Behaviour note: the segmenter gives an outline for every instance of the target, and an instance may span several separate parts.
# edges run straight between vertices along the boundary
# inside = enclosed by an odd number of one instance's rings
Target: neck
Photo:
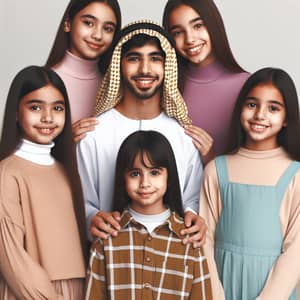
[[[160,114],[162,110],[160,104],[160,94],[155,95],[150,98],[144,100],[135,96],[128,91],[124,91],[124,96],[120,103],[115,107],[116,110],[125,116],[131,119],[142,120],[152,119],[156,117]]]
[[[73,54],[69,51],[66,51],[65,55],[61,62],[59,64],[61,69],[62,68],[64,72],[65,73],[71,75],[77,78],[92,79],[93,79],[99,76],[99,73],[97,64],[97,60],[87,60],[79,57]]]

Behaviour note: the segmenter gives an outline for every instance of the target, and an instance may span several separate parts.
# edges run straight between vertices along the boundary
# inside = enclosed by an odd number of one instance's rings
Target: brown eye
[[[140,174],[140,172],[138,171],[131,171],[129,174],[130,177],[138,177]]]
[[[64,111],[64,107],[62,106],[55,106],[54,109],[56,111]]]
[[[256,104],[252,102],[250,102],[245,105],[249,108],[255,108],[256,106]]]
[[[41,107],[37,105],[32,105],[31,107],[30,105],[30,110],[36,111],[40,111],[41,109]]]

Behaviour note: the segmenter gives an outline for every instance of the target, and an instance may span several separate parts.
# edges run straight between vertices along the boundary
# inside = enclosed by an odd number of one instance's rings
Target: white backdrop
[[[265,66],[282,67],[294,78],[300,97],[300,36],[299,32],[300,24],[300,0],[295,0],[215,0],[222,15],[233,52],[239,63],[247,70],[251,72]],[[69,0],[40,0],[0,0],[0,38],[0,128],[5,103],[10,82],[20,69],[31,64],[44,64],[52,44],[60,19]],[[121,7],[124,25],[136,19],[151,19],[161,22],[162,14],[165,0],[119,0]]]
[[[300,94],[300,37],[299,33],[300,23],[300,0],[254,0],[250,1],[224,0],[215,0],[223,17],[232,49],[237,60],[248,71],[252,72],[264,66],[272,66],[281,67],[291,74],[296,83],[298,94]],[[0,32],[1,36],[0,49],[0,120],[2,120],[2,115],[10,82],[16,73],[22,68],[28,65],[44,63],[51,47],[56,31],[68,0],[56,0],[46,1],[28,0],[24,1],[16,0],[0,0]],[[149,18],[161,22],[162,12],[166,0],[120,0],[124,24],[137,19]]]

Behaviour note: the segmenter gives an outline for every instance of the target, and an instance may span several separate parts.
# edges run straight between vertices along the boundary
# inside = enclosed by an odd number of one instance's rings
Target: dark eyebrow
[[[141,54],[139,52],[129,51],[125,54],[125,57],[134,56],[141,56]]]
[[[191,20],[189,23],[194,23],[198,21],[203,21],[203,20],[200,16],[198,17],[197,17]]]
[[[98,19],[94,16],[89,14],[85,14],[85,15],[80,16],[80,18],[88,18],[96,20]]]
[[[198,21],[202,21],[203,19],[201,17],[197,17],[189,21],[190,24],[194,23]],[[177,24],[176,24],[168,29],[171,31],[175,29],[180,28],[181,28],[181,26]]]
[[[285,104],[281,102],[280,102],[277,100],[269,100],[266,102],[274,104],[284,107],[285,107]],[[251,96],[248,97],[247,96],[245,100],[251,100],[258,101],[259,99],[255,97]]]
[[[152,52],[148,55],[151,56],[159,56],[164,57],[164,54],[160,51],[156,51]]]
[[[42,100],[34,99],[30,100],[25,104],[45,104],[46,102]],[[65,105],[65,101],[63,100],[57,100],[55,101],[51,104],[56,104],[56,105],[58,104]]]
[[[245,98],[245,102],[247,100],[253,100],[258,101],[258,98],[251,96],[249,96]]]
[[[285,104],[276,100],[270,100],[267,102],[274,104],[284,107],[285,107]]]
[[[87,18],[92,19],[97,21],[99,19],[94,16],[89,14],[84,14],[86,15],[83,15],[79,18]],[[114,22],[110,21],[105,21],[104,24],[106,24],[110,25],[114,27],[116,27],[116,24]]]

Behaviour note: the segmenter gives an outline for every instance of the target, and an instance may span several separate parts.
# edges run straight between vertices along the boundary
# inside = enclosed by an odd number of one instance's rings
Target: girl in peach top
[[[246,300],[252,299],[263,300],[296,300],[295,287],[300,274],[300,262],[299,258],[300,244],[300,139],[298,100],[294,83],[287,73],[279,69],[265,68],[256,72],[247,80],[240,93],[234,110],[231,130],[232,138],[227,155],[218,157],[207,165],[201,192],[200,213],[208,222],[208,240],[205,246],[211,272],[213,291],[215,299]]]
[[[55,72],[42,67],[30,66],[19,72],[14,79],[10,88],[7,100],[0,149],[0,288],[0,300],[37,299],[81,300],[85,274],[84,251],[86,241],[84,207],[79,177],[76,166],[75,149],[72,138],[69,103],[64,83]]]

